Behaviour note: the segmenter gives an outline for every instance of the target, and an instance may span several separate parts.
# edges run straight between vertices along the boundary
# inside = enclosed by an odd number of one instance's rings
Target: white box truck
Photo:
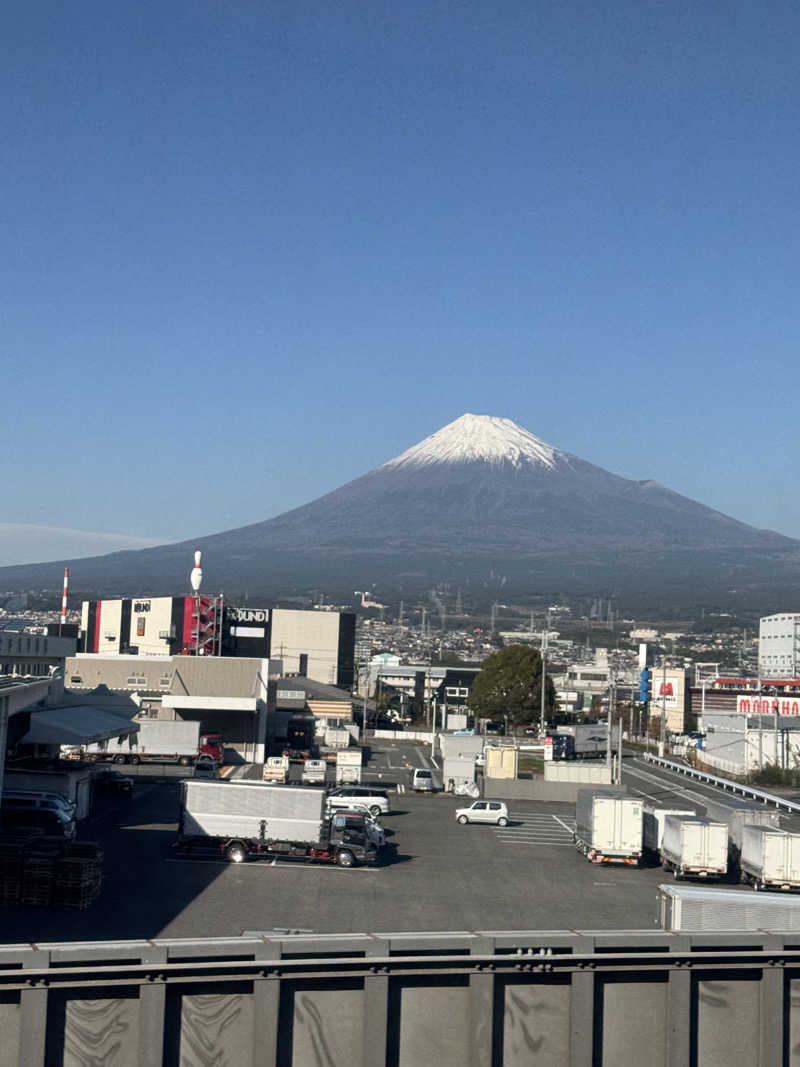
[[[743,828],[747,825],[755,825],[775,829],[780,829],[780,817],[777,811],[753,803],[726,797],[724,803],[709,798],[705,803],[707,818],[727,822],[729,831],[729,870],[736,875],[740,869],[740,858],[743,836]]]
[[[572,748],[564,748],[559,754],[554,751],[553,758],[579,759],[604,757],[607,749],[609,731],[607,722],[559,726],[556,730],[556,735],[572,736],[573,740]],[[619,734],[619,725],[614,725],[611,730],[612,742],[612,751],[616,752],[618,748]]]
[[[182,782],[177,847],[187,853],[198,848],[213,848],[232,862],[242,862],[250,858],[281,857],[331,863],[344,867],[374,863],[378,850],[367,832],[363,814],[342,810],[326,815],[326,795],[324,790],[274,785],[257,781],[237,780],[206,781],[190,779]]]
[[[740,864],[742,882],[750,882],[755,889],[800,890],[800,835],[773,828],[745,824],[743,828]]]
[[[728,868],[728,825],[693,816],[671,814],[666,816],[661,847],[662,865],[665,871],[672,871],[676,880],[685,877],[694,877],[707,880],[725,878]]]
[[[581,789],[577,793],[575,842],[577,847],[592,863],[618,863],[635,866],[639,864],[642,852],[643,826],[643,810],[640,800],[608,791]]]
[[[337,785],[344,784],[357,784],[361,782],[362,766],[362,748],[349,748],[337,751],[336,758],[335,780]]]
[[[321,785],[325,783],[327,765],[325,760],[317,759],[309,759],[304,764],[301,777],[304,785]]]
[[[645,852],[651,856],[660,855],[663,835],[665,818],[669,815],[694,816],[698,813],[693,809],[680,809],[657,807],[646,805],[643,808],[643,843]]]
[[[191,766],[200,755],[207,755],[219,764],[223,762],[223,742],[220,734],[201,734],[201,724],[196,721],[145,719],[137,718],[132,721],[138,725],[139,731],[126,737],[114,738],[84,746],[81,751],[81,758],[94,761],[108,759],[116,763],[165,762],[176,762],[185,766]]]
[[[262,779],[265,782],[269,782],[281,784],[286,783],[289,772],[290,761],[288,756],[272,756],[267,758],[263,766]]]
[[[658,887],[658,907],[657,922],[663,930],[671,932],[722,932],[729,931],[740,933],[760,931],[777,932],[800,932],[800,899],[779,894],[755,894],[733,888],[728,889],[669,884],[663,884]]]

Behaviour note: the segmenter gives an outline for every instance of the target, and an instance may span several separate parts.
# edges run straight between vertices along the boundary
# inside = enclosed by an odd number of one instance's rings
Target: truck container
[[[286,756],[273,756],[267,758],[264,764],[262,776],[263,781],[282,784],[286,782],[289,771],[289,758]]]
[[[592,863],[619,863],[637,866],[641,858],[643,829],[642,805],[639,800],[608,791],[582,789],[577,792],[575,844]]]
[[[357,784],[361,782],[362,766],[362,750],[357,748],[339,750],[336,754],[336,784]]]
[[[746,824],[743,828],[740,863],[741,879],[752,884],[755,889],[770,889],[795,890],[800,889],[800,835],[773,828]]]
[[[741,933],[760,931],[775,932],[800,932],[800,899],[778,894],[756,894],[734,888],[725,889],[675,884],[663,884],[658,887],[657,923],[663,930],[673,932],[719,932],[730,931]]]
[[[185,766],[193,765],[200,755],[207,755],[219,764],[223,762],[223,740],[219,733],[201,733],[201,725],[198,721],[166,720],[136,718],[131,720],[139,726],[138,732],[124,737],[109,739],[81,747],[81,758],[96,761],[110,758],[113,762],[135,764],[148,761],[175,762]]]
[[[766,828],[780,829],[780,818],[778,812],[753,803],[726,797],[724,804],[710,798],[704,801],[706,809],[706,816],[717,821],[727,822],[729,833],[729,870],[735,874],[740,871],[740,860],[744,826],[749,825],[762,826]]]
[[[377,850],[366,829],[364,815],[340,810],[327,815],[325,790],[286,786],[243,780],[202,781],[189,779],[182,782],[177,846],[184,850],[209,847],[219,850],[230,862],[242,862],[249,858],[281,857],[332,863],[345,867],[375,862]]]
[[[694,816],[698,813],[692,809],[678,809],[655,807],[644,805],[643,810],[643,843],[645,852],[653,856],[657,854],[660,856],[661,846],[664,830],[664,822],[667,815],[688,816]]]
[[[302,782],[307,785],[318,784],[325,784],[327,761],[319,759],[310,759],[305,762],[302,772]]]
[[[665,870],[672,871],[676,879],[684,877],[694,877],[702,879],[716,879],[726,877],[728,868],[728,824],[712,821],[692,815],[680,815],[670,814],[665,817],[661,849],[662,865]]]
[[[335,728],[329,727],[325,729],[324,742],[326,748],[341,749],[348,748],[351,742],[351,733],[345,728]]]
[[[557,727],[555,735],[567,735],[573,737],[573,745],[571,751],[567,748],[564,755],[559,757],[554,750],[553,758],[600,758],[606,755],[609,731],[607,722],[580,724],[561,726]],[[616,752],[618,748],[619,738],[619,723],[612,728],[612,750]]]

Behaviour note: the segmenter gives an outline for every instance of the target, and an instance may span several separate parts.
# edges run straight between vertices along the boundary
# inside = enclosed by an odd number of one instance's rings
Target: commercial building
[[[800,664],[800,613],[779,613],[771,616],[761,617],[759,627],[759,650],[758,655],[759,673],[762,678],[797,678]]]
[[[681,734],[685,731],[689,704],[688,694],[689,680],[687,669],[681,668],[668,668],[654,667],[652,673],[652,695],[649,712],[651,722],[656,721],[660,722],[662,715],[666,713],[666,730],[671,733]]]
[[[67,657],[75,654],[76,642],[75,638],[39,635],[7,630],[0,632],[0,676],[37,676],[46,677],[55,669],[63,668]]]
[[[66,661],[65,683],[68,691],[95,691],[99,688],[130,694],[142,717],[199,721],[203,733],[219,732],[223,736],[225,747],[246,762],[263,762],[270,708],[274,708],[274,681],[281,673],[281,663],[273,660],[237,657],[143,656],[107,656],[95,654],[79,654]]]
[[[218,656],[260,659],[281,658],[286,672],[309,677],[323,683],[350,689],[354,685],[355,615],[350,613],[225,605],[222,597],[181,596],[92,601],[83,601],[80,651],[107,656]]]

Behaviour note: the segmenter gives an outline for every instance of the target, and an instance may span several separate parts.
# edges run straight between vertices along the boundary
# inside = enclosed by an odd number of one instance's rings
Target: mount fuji
[[[71,569],[72,588],[82,591],[141,594],[178,591],[184,588],[194,549],[202,549],[208,586],[231,593],[276,594],[315,588],[337,593],[377,582],[382,589],[409,590],[445,581],[526,591],[540,589],[581,590],[610,585],[621,591],[646,588],[672,598],[682,591],[779,590],[786,594],[800,586],[800,542],[769,531],[759,530],[660,486],[657,482],[627,480],[552,446],[507,418],[467,413],[380,467],[305,505],[253,525],[180,543],[79,560]],[[0,589],[59,588],[64,562],[0,568]]]

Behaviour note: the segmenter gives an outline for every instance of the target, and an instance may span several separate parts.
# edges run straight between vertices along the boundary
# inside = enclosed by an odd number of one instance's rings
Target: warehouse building
[[[222,597],[181,596],[84,601],[82,605],[80,652],[105,656],[216,656],[257,659],[280,658],[285,671],[350,690],[353,686],[355,647],[355,617],[353,613],[327,612],[225,605]]]
[[[759,673],[762,678],[772,679],[779,678],[797,678],[800,667],[800,614],[784,612],[761,618],[759,626]]]

